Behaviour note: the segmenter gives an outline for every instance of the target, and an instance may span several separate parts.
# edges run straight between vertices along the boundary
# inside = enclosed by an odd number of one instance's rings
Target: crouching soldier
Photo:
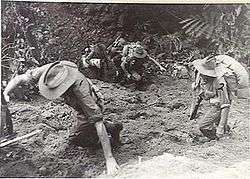
[[[122,79],[123,75],[123,69],[122,71],[121,67],[122,51],[124,47],[127,43],[127,41],[123,38],[118,37],[113,44],[111,44],[108,48],[110,56],[110,57],[112,60],[115,66],[116,70],[116,75],[115,73],[116,79],[116,81],[120,81]]]
[[[228,120],[228,116],[233,96],[238,92],[238,97],[243,98],[249,98],[248,74],[245,68],[241,64],[231,57],[224,55],[216,55],[218,56],[207,57],[203,59],[194,61],[193,64],[196,70],[196,80],[192,87],[194,90],[197,89],[199,90],[199,95],[196,103],[191,110],[191,115],[190,119],[194,118],[198,108],[199,104],[202,100],[209,100],[209,108],[204,116],[200,122],[199,128],[203,135],[210,140],[221,138],[229,130],[229,126],[227,124]]]
[[[136,81],[140,81],[142,77],[143,69],[143,64],[147,61],[145,60],[150,60],[156,65],[160,68],[161,71],[165,71],[167,70],[154,59],[149,56],[147,52],[142,45],[141,46],[139,42],[133,43],[133,42],[129,44],[124,46],[122,54],[123,57],[121,59],[121,67],[127,79],[132,79]]]
[[[106,51],[106,48],[104,44],[98,43],[99,44],[91,45],[90,46],[90,47],[86,49],[85,50],[86,54],[82,56],[82,59],[81,59],[83,67],[85,68],[92,67],[96,73],[97,78],[102,80],[107,81],[107,71],[109,60],[110,62],[108,55]]]
[[[30,70],[23,74],[17,76],[10,81],[5,89],[4,94],[5,99],[9,98],[8,93],[23,82],[29,82],[33,81],[38,83],[40,93],[46,98],[52,100],[60,97],[64,98],[66,104],[74,108],[77,112],[75,125],[73,127],[69,140],[70,144],[86,147],[96,146],[100,140],[106,161],[107,173],[110,174],[114,174],[118,171],[119,167],[111,152],[111,143],[119,143],[119,134],[122,129],[122,125],[106,121],[104,122],[101,108],[100,108],[102,101],[102,97],[89,80],[83,74],[78,71],[77,64],[67,61],[58,62],[52,63]],[[100,101],[97,104],[96,101]]]

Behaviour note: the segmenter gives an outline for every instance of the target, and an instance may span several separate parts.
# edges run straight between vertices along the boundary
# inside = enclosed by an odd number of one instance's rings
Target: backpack
[[[219,78],[223,76],[225,79],[227,83],[230,90],[235,93],[235,95],[239,98],[249,98],[250,93],[249,86],[249,74],[245,67],[236,60],[233,58],[227,55],[217,55],[219,56],[215,56],[216,61],[216,65],[215,69],[216,73]]]

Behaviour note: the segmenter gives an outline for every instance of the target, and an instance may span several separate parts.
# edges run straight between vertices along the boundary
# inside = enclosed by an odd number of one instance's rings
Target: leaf
[[[201,22],[199,26],[195,29],[195,33],[198,33],[206,24],[207,23]]]
[[[196,20],[198,19],[193,19],[193,20],[189,22],[181,28],[184,29],[188,27],[192,24],[199,20],[200,19]]]
[[[189,21],[193,20],[193,18],[189,18],[187,19],[186,19],[182,21],[178,22],[181,24],[185,23]]]
[[[197,31],[197,35],[196,33],[195,37],[199,37],[204,34],[205,30],[206,32],[209,27],[209,25],[207,24],[203,24],[206,26],[202,27],[201,31],[200,29],[198,33]]]
[[[198,20],[198,21],[190,26],[186,31],[186,33],[190,33],[192,30],[193,32],[197,30],[194,30],[197,28],[198,24],[202,23],[202,22]]]

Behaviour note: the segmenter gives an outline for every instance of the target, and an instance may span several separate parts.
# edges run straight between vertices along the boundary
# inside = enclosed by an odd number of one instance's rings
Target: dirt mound
[[[179,178],[195,178],[199,179],[206,178],[212,179],[213,178],[244,178],[250,174],[250,160],[245,161],[243,162],[239,162],[228,168],[222,167],[211,162],[204,161],[195,159],[191,159],[185,156],[175,156],[171,154],[165,153],[164,155],[158,156],[146,161],[141,161],[141,157],[136,164],[124,167],[117,177],[120,178]]]
[[[144,161],[165,153],[170,153],[175,162],[174,155],[179,156],[185,156],[193,162],[198,161],[204,162],[204,167],[196,170],[198,163],[192,167],[184,163],[180,165],[180,169],[201,172],[207,172],[211,171],[218,166],[223,167],[229,167],[237,162],[243,161],[249,157],[249,149],[248,145],[249,140],[248,115],[247,111],[249,107],[246,101],[239,101],[234,103],[230,115],[229,122],[232,128],[232,134],[226,138],[219,141],[214,141],[203,144],[199,143],[197,139],[201,136],[197,124],[200,117],[192,121],[188,120],[189,109],[191,101],[190,81],[187,79],[176,81],[163,76],[155,79],[155,83],[147,87],[147,91],[136,91],[131,88],[126,88],[117,84],[107,83],[96,80],[94,82],[105,96],[105,119],[122,122],[124,126],[121,136],[122,145],[114,149],[113,153],[119,164],[125,169],[121,175],[127,177],[127,173],[136,173],[132,176],[137,176],[144,170],[138,171],[134,170],[126,172],[126,168],[134,164],[138,163],[138,157]],[[0,149],[0,176],[7,177],[15,176],[52,177],[93,177],[101,175],[105,169],[105,163],[102,151],[101,149],[91,149],[78,147],[72,148],[67,148],[67,140],[69,133],[69,128],[73,122],[73,113],[69,107],[63,104],[61,100],[51,101],[39,97],[28,103],[17,101],[11,103],[9,107],[13,117],[14,127],[19,136],[23,135],[36,129],[42,129],[43,132],[31,138],[23,140],[17,144]],[[206,104],[201,106],[200,115],[204,113]],[[24,166],[21,173],[19,167]],[[177,175],[179,170],[173,170]],[[176,165],[182,162],[178,160]]]

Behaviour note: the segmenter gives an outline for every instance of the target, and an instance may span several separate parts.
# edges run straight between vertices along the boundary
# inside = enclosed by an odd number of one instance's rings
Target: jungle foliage
[[[249,23],[248,19],[249,15],[247,5],[243,4],[233,5],[222,5],[218,4],[214,5],[173,5],[175,4],[163,5],[129,4],[93,4],[71,3],[48,3],[14,2],[2,1],[2,39],[1,43],[2,55],[1,63],[2,73],[2,79],[8,80],[17,74],[22,73],[29,68],[41,65],[58,60],[69,60],[75,62],[80,60],[84,48],[91,44],[100,42],[108,46],[114,41],[118,33],[122,32],[127,35],[129,41],[142,41],[150,54],[162,61],[167,61],[188,62],[213,52],[230,54],[237,57],[246,63],[249,55],[247,46],[249,43]]]

